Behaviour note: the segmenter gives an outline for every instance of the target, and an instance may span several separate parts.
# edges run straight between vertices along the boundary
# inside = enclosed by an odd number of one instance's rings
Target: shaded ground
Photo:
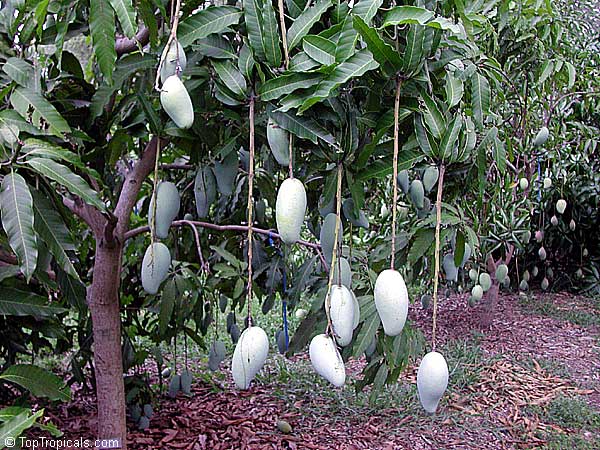
[[[228,369],[216,374],[205,373],[205,362],[198,362],[192,397],[161,398],[148,430],[140,431],[131,423],[129,439],[133,449],[370,449],[485,449],[548,448],[589,449],[600,448],[600,311],[597,303],[560,294],[544,294],[543,300],[533,295],[528,297],[502,296],[490,328],[478,330],[478,308],[466,308],[466,298],[453,297],[440,303],[438,346],[447,358],[451,372],[449,389],[436,416],[425,416],[416,396],[415,367],[406,371],[397,385],[388,387],[374,404],[369,404],[367,394],[355,395],[351,383],[359,377],[364,361],[352,361],[348,364],[350,384],[342,389],[331,389],[313,373],[305,354],[291,361],[278,356],[270,357],[269,365],[252,389],[243,393],[233,389]],[[78,397],[74,402],[49,413],[68,437],[93,436],[93,401]],[[430,330],[430,312],[415,308],[410,311],[411,318],[421,330]],[[294,427],[291,434],[283,434],[276,429],[277,419],[287,420]]]

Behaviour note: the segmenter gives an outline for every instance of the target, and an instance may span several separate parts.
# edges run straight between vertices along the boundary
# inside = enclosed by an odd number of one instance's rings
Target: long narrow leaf
[[[303,13],[295,19],[287,34],[288,49],[291,50],[300,43],[303,37],[307,35],[311,28],[330,7],[332,4],[331,0],[317,0],[314,5],[303,11]]]
[[[60,184],[72,193],[78,196],[87,203],[97,208],[103,212],[106,208],[96,192],[90,188],[86,181],[78,175],[74,173],[68,168],[52,160],[45,158],[34,158],[26,161],[29,166],[37,172]]]
[[[90,0],[90,13],[89,23],[93,46],[97,61],[101,71],[108,82],[108,84],[112,84],[112,75],[117,57],[115,47],[115,18],[114,11],[110,5],[106,0]]]
[[[38,253],[37,238],[34,229],[33,199],[29,188],[23,177],[16,173],[10,173],[5,176],[0,187],[0,208],[3,227],[8,237],[10,246],[17,256],[22,271],[28,282],[36,269]]]

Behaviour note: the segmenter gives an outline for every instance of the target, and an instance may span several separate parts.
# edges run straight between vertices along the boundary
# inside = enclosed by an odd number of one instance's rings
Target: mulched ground
[[[346,404],[339,407],[343,414],[332,413],[332,397],[322,395],[317,388],[311,396],[297,397],[294,405],[287,404],[274,394],[272,385],[255,385],[245,393],[234,389],[228,376],[223,390],[201,381],[195,381],[192,397],[164,398],[151,421],[150,429],[141,431],[131,424],[129,436],[130,448],[135,450],[168,449],[202,450],[207,449],[415,449],[494,449],[539,448],[543,443],[539,433],[545,431],[576,432],[545,423],[524,410],[531,405],[545,405],[559,395],[581,395],[594,405],[600,405],[600,363],[597,326],[584,328],[564,321],[528,313],[519,305],[517,296],[501,296],[489,329],[479,330],[478,308],[467,308],[465,297],[452,297],[441,302],[438,319],[438,347],[453,339],[471,337],[473,329],[483,332],[480,346],[485,355],[479,381],[464,392],[450,392],[438,415],[431,417],[411,409],[383,409],[368,413],[366,408]],[[68,437],[91,437],[95,426],[93,398],[78,397],[71,403],[48,412]],[[428,335],[431,321],[430,312],[414,307],[410,311],[411,320]],[[564,308],[580,307],[581,303],[566,295],[545,293],[544,299]],[[542,360],[559,362],[568,369],[570,377],[566,379],[550,373],[537,362]],[[280,418],[293,425],[293,433],[286,435],[278,431],[275,424]],[[350,377],[357,376],[365,362],[352,360],[349,365]],[[410,367],[402,376],[401,382],[415,383],[416,368]],[[299,361],[306,363],[306,355],[299,355]]]

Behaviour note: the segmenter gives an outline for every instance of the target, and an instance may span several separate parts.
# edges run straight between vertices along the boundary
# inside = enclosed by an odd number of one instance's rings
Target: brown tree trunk
[[[94,355],[98,412],[98,424],[97,435],[99,439],[119,439],[123,445],[119,448],[126,449],[126,406],[124,389],[121,344],[121,329],[119,292],[121,265],[122,246],[116,242],[112,245],[106,245],[103,239],[97,238],[96,251],[92,284],[88,292],[88,303],[91,314],[93,327]]]

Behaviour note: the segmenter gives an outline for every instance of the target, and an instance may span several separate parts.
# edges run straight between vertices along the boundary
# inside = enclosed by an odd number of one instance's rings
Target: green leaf
[[[264,25],[263,42],[263,47],[267,62],[273,67],[279,67],[281,64],[282,55],[280,45],[280,37],[278,23],[272,3],[272,0],[263,0],[262,16]]]
[[[435,234],[433,229],[429,228],[420,228],[415,234],[414,240],[409,252],[408,257],[408,263],[412,265],[417,263],[417,262],[431,247],[434,241]]]
[[[366,49],[359,51],[346,61],[339,64],[327,78],[319,83],[311,97],[303,102],[299,112],[301,113],[305,111],[313,105],[330,96],[332,91],[348,81],[352,78],[361,76],[368,71],[376,69],[380,65],[373,59],[373,55]]]
[[[11,278],[16,276],[20,274],[21,270],[19,266],[13,265],[4,265],[0,266],[0,282],[8,278]]]
[[[316,84],[322,79],[322,75],[317,73],[289,73],[269,80],[259,87],[258,92],[263,101],[267,101],[279,98],[297,90],[310,87]]]
[[[364,23],[368,25],[372,22],[371,21],[375,16],[378,10],[381,6],[384,0],[359,0],[359,2],[355,4],[352,10],[352,14],[356,17],[361,18]]]
[[[336,52],[336,47],[335,43],[323,37],[316,35],[309,35],[304,37],[303,42],[303,51],[314,60],[323,65],[330,65],[336,62],[335,54]]]
[[[475,73],[471,78],[471,90],[473,114],[475,122],[479,127],[483,126],[484,115],[489,112],[490,104],[490,97],[491,95],[489,83],[487,79],[479,73]]]
[[[423,46],[426,38],[426,34],[422,26],[416,25],[411,25],[407,35],[407,41],[403,58],[403,70],[407,73],[409,73],[417,70],[424,61],[424,55]]]
[[[47,298],[31,292],[23,291],[8,287],[3,287],[0,299],[0,315],[13,316],[32,316],[40,318],[51,317],[68,311],[61,307],[47,305]]]
[[[460,114],[457,114],[446,130],[443,137],[439,147],[439,157],[445,160],[449,160],[451,157],[453,152],[454,146],[458,138],[460,131],[462,127],[462,118]]]
[[[264,30],[261,6],[257,0],[243,0],[243,6],[245,23],[246,25],[249,44],[253,51],[256,58],[261,61],[265,61],[266,57],[264,46]]]
[[[420,90],[420,96],[423,101],[423,117],[426,125],[433,136],[439,140],[442,136],[446,126],[444,118],[436,102],[428,93],[423,90]]]
[[[193,48],[203,55],[215,59],[235,59],[236,55],[232,47],[231,43],[219,35],[214,34],[199,40]]]
[[[327,130],[321,127],[318,123],[311,119],[301,116],[299,116],[292,112],[282,112],[275,110],[270,113],[274,121],[284,129],[297,136],[297,137],[307,139],[316,144],[321,140],[331,145],[335,145],[335,138]]]
[[[291,50],[298,45],[301,41],[308,33],[312,27],[331,6],[332,4],[331,0],[317,0],[314,5],[303,11],[294,21],[287,33],[288,50]]]
[[[451,72],[447,72],[445,76],[445,80],[446,102],[449,108],[451,108],[459,103],[461,100],[464,92],[463,81],[455,77]]]
[[[383,67],[387,65],[391,71],[397,71],[401,67],[402,61],[398,53],[394,48],[385,42],[374,28],[370,27],[359,17],[354,17],[354,27],[359,33],[366,44],[368,49],[372,53],[375,60],[380,63]]]
[[[135,11],[132,4],[132,0],[109,0],[111,5],[114,10],[125,35],[130,38],[133,38],[136,33],[137,26],[136,17]]]
[[[246,81],[242,74],[238,70],[231,61],[220,61],[213,61],[213,66],[217,74],[226,87],[232,92],[240,97],[244,97],[246,93],[247,87]]]
[[[51,103],[40,94],[28,88],[22,87],[17,87],[13,92],[11,96],[11,102],[19,102],[23,104],[25,103],[31,105],[34,109],[50,126],[53,134],[60,136],[65,133],[72,132],[68,124]]]
[[[290,59],[290,63],[288,67],[289,71],[298,72],[305,72],[315,68],[320,65],[305,53],[303,52],[299,52]]]
[[[120,89],[125,81],[138,71],[149,69],[156,69],[157,63],[155,57],[149,54],[134,53],[121,58],[117,63],[113,76],[113,85],[109,86],[105,84],[100,86],[93,95],[90,107],[91,118],[95,118],[101,114],[105,106],[108,102],[112,95]]]
[[[10,246],[17,256],[22,271],[28,282],[36,269],[38,253],[37,238],[34,229],[33,199],[29,188],[23,177],[15,172],[5,175],[0,188],[0,208],[3,227],[8,237]]]
[[[385,27],[393,25],[413,24],[424,25],[434,17],[434,12],[421,7],[409,6],[398,6],[391,9],[388,12],[385,16],[384,22],[382,27]]]
[[[204,38],[212,34],[225,32],[229,26],[234,25],[238,23],[243,13],[237,8],[230,6],[211,6],[188,17],[179,24],[178,31],[178,39],[182,46],[186,47],[194,42],[195,40]]]
[[[252,73],[255,63],[252,53],[249,46],[244,43],[240,51],[238,62],[238,67],[240,71],[246,78],[251,79],[252,77]]]
[[[35,79],[34,70],[33,66],[21,58],[11,57],[5,63],[1,69],[14,81],[18,84],[25,87],[33,87]]]
[[[29,409],[17,415],[6,422],[0,428],[0,449],[5,448],[6,439],[17,439],[16,442],[20,442],[18,439],[24,431],[33,426],[37,420],[43,417],[44,409],[41,409],[31,415]]]
[[[69,401],[71,397],[70,389],[61,378],[50,372],[40,367],[30,364],[17,364],[11,366],[0,375],[0,379],[6,380],[16,384],[28,390],[34,397],[45,397],[51,400]]]
[[[303,12],[308,2],[308,0],[286,0],[286,4],[288,9],[288,12],[291,17],[295,19],[296,18]]]
[[[34,158],[26,161],[29,166],[37,172],[55,181],[65,187],[73,194],[78,196],[87,203],[97,208],[101,211],[105,211],[106,207],[99,197],[97,192],[91,189],[85,180],[78,175],[74,173],[68,168],[50,159],[44,158]]]
[[[37,191],[33,190],[32,192],[34,200],[33,207],[35,218],[34,226],[40,238],[44,243],[50,252],[55,258],[58,265],[68,274],[79,281],[79,276],[66,252],[74,250],[75,246],[69,231],[60,215],[55,209],[49,199],[41,194]]]
[[[345,61],[355,53],[355,49],[358,36],[357,32],[354,28],[352,15],[347,15],[342,22],[340,31],[337,35],[338,37],[336,41],[334,37],[332,37],[336,46],[335,57],[336,62],[341,62]]]
[[[65,161],[85,171],[86,167],[77,154],[50,142],[35,138],[29,138],[24,141],[24,144],[21,149],[21,153],[25,158],[37,157],[41,157]]]
[[[366,169],[362,170],[356,177],[356,181],[364,181],[372,179],[380,179],[389,176],[393,171],[393,162],[391,157],[387,158],[376,160],[369,164]],[[413,166],[424,158],[423,153],[415,150],[410,150],[406,149],[399,152],[398,159],[398,171],[412,168]]]
[[[376,334],[381,322],[378,314],[376,313],[371,315],[365,319],[361,328],[356,338],[355,343],[353,347],[353,355],[356,357],[361,357],[363,353],[371,343]]]
[[[438,153],[436,143],[431,138],[430,140],[430,135],[425,126],[423,122],[423,115],[415,115],[414,119],[415,131],[415,136],[421,150],[428,156],[432,157]]]
[[[89,19],[90,34],[91,34],[94,51],[100,69],[109,84],[112,84],[112,76],[117,57],[115,47],[115,17],[113,9],[106,0],[90,0]]]

